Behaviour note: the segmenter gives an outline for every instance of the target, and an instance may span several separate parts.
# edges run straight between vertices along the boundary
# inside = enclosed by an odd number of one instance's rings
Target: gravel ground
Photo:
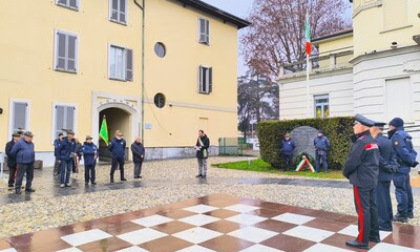
[[[188,185],[173,185],[169,183],[152,187],[118,190],[112,190],[52,198],[35,199],[28,202],[3,205],[0,209],[0,238],[71,224],[157,206],[216,193],[225,193],[241,197],[250,198],[279,203],[346,214],[355,215],[352,190],[335,188],[320,188],[301,186],[271,185],[249,185],[245,184],[219,185],[196,184]],[[146,163],[143,175],[147,179],[166,179],[170,180],[183,179],[193,179],[196,174],[195,160],[182,160]],[[239,171],[210,168],[209,176],[217,178],[260,178],[285,177],[275,174]],[[108,168],[98,170],[98,183],[108,183]],[[239,160],[241,158],[211,158],[213,163]],[[414,225],[420,225],[420,218],[415,218],[409,222]],[[35,182],[33,186],[40,190],[45,190],[43,186]],[[415,195],[415,201],[416,205],[420,203],[420,196]],[[128,164],[128,174],[132,174],[132,166]],[[416,209],[415,216],[420,216],[420,209]],[[395,207],[395,198],[392,194]]]

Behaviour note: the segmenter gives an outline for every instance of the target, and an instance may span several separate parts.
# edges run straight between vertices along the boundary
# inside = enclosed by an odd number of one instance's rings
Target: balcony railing
[[[336,53],[331,53],[311,56],[310,61],[309,68],[310,74],[332,71],[343,69],[351,68],[353,66],[348,62],[353,56],[353,50],[349,50]],[[289,78],[298,77],[305,74],[307,68],[306,64],[306,60],[302,60],[291,63],[283,64],[280,68],[279,75],[279,79],[285,78]]]

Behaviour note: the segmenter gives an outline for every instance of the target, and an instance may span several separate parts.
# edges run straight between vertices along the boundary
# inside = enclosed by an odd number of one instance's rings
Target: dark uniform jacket
[[[413,146],[412,141],[412,137],[406,133],[402,127],[397,129],[396,133],[391,134],[391,141],[393,145],[394,150],[396,153],[398,162],[400,167],[399,166],[398,172],[403,173],[410,173],[411,167],[415,167],[417,164],[416,160],[417,154]]]
[[[133,162],[136,163],[142,163],[144,159],[145,151],[145,149],[142,143],[139,143],[135,142],[131,145],[131,149],[133,156]],[[143,158],[141,157],[142,155],[143,157]]]
[[[7,166],[11,168],[13,168],[17,165],[16,158],[11,155],[11,151],[13,147],[15,144],[14,140],[12,140],[8,142],[5,147],[5,152],[7,156]]]
[[[118,140],[117,138],[113,138],[110,143],[108,148],[110,152],[111,151],[113,159],[114,158],[125,158],[126,141],[123,139]]]
[[[59,158],[60,156],[59,150],[62,140],[60,140],[59,138],[55,140],[54,143],[54,154],[56,158]]]
[[[371,135],[369,131],[359,134],[356,142],[352,146],[343,170],[343,175],[350,180],[350,183],[356,186],[371,189],[375,188],[377,186],[379,165],[379,148],[376,141]]]
[[[377,143],[379,147],[380,156],[379,169],[379,173],[378,180],[381,181],[391,181],[393,177],[393,173],[398,169],[398,167],[396,155],[393,148],[392,142],[381,134],[376,138]]]
[[[283,138],[281,141],[280,148],[283,155],[287,155],[288,156],[292,155],[294,150],[297,147],[292,139],[287,140]]]
[[[330,148],[331,147],[329,139],[325,136],[318,137],[318,135],[314,140],[314,145],[317,151],[319,151],[328,152],[328,151]]]
[[[84,165],[89,166],[93,166],[96,164],[96,160],[98,151],[98,149],[96,145],[92,143],[89,143],[85,142],[81,150],[82,150],[84,161]]]
[[[196,146],[199,147],[201,146],[201,150],[197,150],[196,157],[200,159],[206,159],[208,158],[208,149],[210,145],[210,141],[206,134],[202,138],[201,136],[201,140],[203,144],[203,146],[202,147],[197,139]],[[204,151],[206,151],[207,153],[207,155],[204,155]]]
[[[74,139],[73,138],[70,142],[69,140],[66,136],[61,142],[60,146],[59,147],[59,156],[60,160],[67,161],[71,160],[71,153],[74,153],[75,151],[76,144]]]
[[[31,164],[35,162],[35,155],[34,146],[33,142],[27,142],[23,139],[20,139],[13,147],[10,153],[11,156],[14,157],[19,165],[23,164],[24,165]]]

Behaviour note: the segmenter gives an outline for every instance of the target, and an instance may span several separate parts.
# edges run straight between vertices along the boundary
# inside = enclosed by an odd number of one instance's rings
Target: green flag
[[[108,129],[107,126],[106,119],[105,115],[104,115],[102,123],[100,130],[99,136],[103,139],[107,146],[109,143]]]

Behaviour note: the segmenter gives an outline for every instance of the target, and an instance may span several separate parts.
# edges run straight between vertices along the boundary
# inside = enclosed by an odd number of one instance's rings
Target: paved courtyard
[[[4,238],[0,243],[0,251],[14,247],[19,251],[56,251],[73,246],[78,248],[69,251],[116,251],[130,245],[141,245],[142,250],[138,248],[126,251],[177,251],[172,247],[154,248],[154,238],[141,244],[128,238],[124,240],[116,237],[125,233],[136,232],[135,237],[153,235],[141,233],[152,229],[162,233],[157,238],[163,246],[172,240],[184,249],[197,243],[211,250],[193,248],[183,251],[238,251],[248,248],[244,251],[302,251],[313,248],[307,251],[342,251],[328,249],[325,245],[341,247],[342,240],[354,235],[355,213],[351,187],[347,181],[328,181],[293,178],[277,174],[240,171],[210,168],[208,180],[196,180],[196,164],[194,159],[147,162],[144,168],[144,180],[134,181],[132,177],[132,164],[127,165],[128,182],[124,183],[109,184],[108,179],[109,166],[98,167],[98,186],[85,188],[82,173],[73,175],[73,189],[58,189],[58,182],[53,176],[50,169],[37,171],[34,186],[38,191],[34,194],[13,195],[6,190],[6,184],[2,181],[0,193],[0,238]],[[229,203],[230,205],[243,204],[261,208],[253,211],[251,219],[268,218],[264,221],[280,221],[271,219],[277,215],[270,215],[270,210],[279,215],[287,213],[305,215],[311,217],[324,218],[328,226],[319,226],[315,219],[307,223],[287,225],[282,222],[272,222],[278,224],[265,229],[275,232],[268,240],[279,240],[272,237],[286,237],[293,242],[292,237],[303,239],[292,235],[287,231],[302,226],[316,228],[335,233],[321,242],[305,239],[294,244],[297,248],[291,249],[267,243],[262,244],[277,250],[249,250],[259,248],[256,241],[241,241],[237,245],[252,245],[247,247],[217,248],[218,244],[232,244],[232,240],[245,238],[227,234],[235,231],[229,229],[239,224],[241,228],[256,227],[252,221],[247,225],[230,219],[229,211],[215,209],[216,215],[209,214],[227,225],[215,225],[212,230],[222,234],[213,244],[211,240],[196,242],[171,235],[176,231],[182,232],[188,230],[189,225],[203,228],[200,222],[188,223],[179,220],[195,213],[184,209],[191,206],[200,205],[198,209],[209,209],[201,205],[222,208],[228,205],[210,205],[213,201]],[[394,233],[387,236],[386,243],[420,249],[420,244],[415,240],[420,240],[420,219],[417,217],[410,221],[410,225],[396,225]],[[172,210],[189,215],[164,215],[174,223],[159,229],[131,221],[144,217],[158,215]],[[88,240],[73,243],[72,236],[67,240],[60,237],[89,230],[81,235]],[[243,158],[219,157],[210,159],[211,164],[239,160]],[[340,214],[347,215],[348,220],[344,223],[335,222]],[[382,244],[373,251],[418,251],[416,250],[392,250],[390,246],[385,250],[378,250]],[[420,204],[420,193],[415,189],[415,205]],[[270,202],[276,208],[261,207],[262,202]],[[298,230],[302,237],[308,229]],[[420,212],[417,207],[415,216],[420,216]],[[47,243],[42,237],[51,237]],[[247,228],[245,233],[256,230]],[[303,217],[291,215],[297,220]],[[188,200],[185,204],[176,203]],[[32,233],[21,237],[17,235]],[[88,237],[96,237],[93,241]],[[313,245],[305,247],[301,244]],[[42,247],[47,244],[52,247]],[[198,200],[190,200],[202,197]],[[395,199],[393,194],[394,208]]]

